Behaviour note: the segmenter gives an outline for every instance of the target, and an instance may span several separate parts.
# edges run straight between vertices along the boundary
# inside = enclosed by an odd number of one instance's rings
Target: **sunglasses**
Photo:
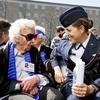
[[[31,41],[32,39],[37,37],[37,35],[35,34],[30,34],[26,35],[20,34],[21,36],[25,37],[27,41]]]

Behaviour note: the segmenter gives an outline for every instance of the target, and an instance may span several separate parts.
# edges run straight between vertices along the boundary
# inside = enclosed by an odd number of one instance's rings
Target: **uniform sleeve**
[[[60,45],[56,48],[52,49],[54,50],[52,51],[50,56],[51,62],[52,67],[58,66],[60,64],[58,63],[63,64],[62,62],[65,61],[63,60],[68,58],[69,49],[72,47],[70,46],[72,46],[67,39],[63,39],[60,41]]]

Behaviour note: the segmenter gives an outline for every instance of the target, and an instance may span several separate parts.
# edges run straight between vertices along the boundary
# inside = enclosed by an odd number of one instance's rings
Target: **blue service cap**
[[[65,27],[67,27],[80,18],[88,18],[88,16],[84,9],[83,8],[78,6],[79,7],[75,7],[68,10],[61,14],[60,19],[59,19],[61,24]]]

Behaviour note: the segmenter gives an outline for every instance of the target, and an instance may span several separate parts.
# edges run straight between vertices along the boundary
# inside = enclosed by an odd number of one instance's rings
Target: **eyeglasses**
[[[20,34],[20,35],[25,37],[27,41],[31,41],[34,37],[35,39],[37,35],[35,34],[30,34],[26,35]]]

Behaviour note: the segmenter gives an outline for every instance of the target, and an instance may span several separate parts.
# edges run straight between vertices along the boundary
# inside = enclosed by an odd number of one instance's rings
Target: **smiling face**
[[[87,32],[86,34],[85,31],[84,26],[76,27],[75,27],[71,25],[67,27],[66,30],[65,30],[68,35],[69,41],[72,43],[78,43],[78,42],[82,43],[86,40],[87,36]]]

